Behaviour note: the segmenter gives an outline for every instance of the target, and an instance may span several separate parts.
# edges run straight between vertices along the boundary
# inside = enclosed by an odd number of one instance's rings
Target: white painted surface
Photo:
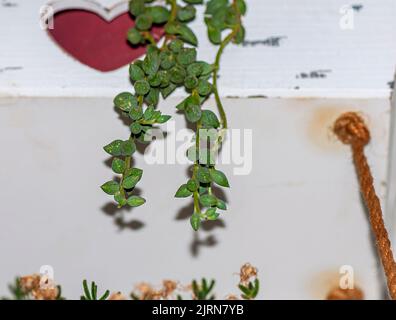
[[[65,296],[79,298],[81,280],[86,277],[97,281],[101,286],[128,293],[136,282],[147,281],[156,284],[164,278],[177,279],[186,284],[193,277],[207,276],[218,279],[217,291],[220,297],[236,292],[237,273],[241,264],[248,261],[259,267],[262,284],[260,299],[323,298],[337,279],[338,268],[342,265],[354,266],[357,284],[363,288],[367,298],[381,298],[381,272],[373,250],[367,216],[361,205],[356,177],[349,148],[340,144],[330,133],[330,127],[337,116],[345,110],[360,110],[367,116],[374,140],[366,150],[375,178],[375,184],[382,197],[385,193],[390,106],[388,100],[306,99],[229,99],[225,101],[231,128],[253,128],[253,172],[247,176],[233,176],[231,166],[221,166],[230,178],[231,188],[226,194],[230,201],[229,209],[224,216],[224,226],[201,232],[197,235],[202,242],[211,235],[218,243],[213,247],[199,246],[198,255],[193,257],[190,251],[194,237],[187,220],[175,220],[180,210],[191,202],[187,199],[173,199],[174,192],[186,178],[185,167],[178,165],[148,166],[137,156],[137,165],[146,170],[139,186],[147,200],[146,205],[119,216],[120,221],[125,220],[126,226],[120,229],[115,223],[117,218],[104,213],[102,209],[110,199],[98,187],[111,176],[110,169],[102,162],[107,158],[101,148],[107,141],[127,135],[128,128],[122,126],[111,106],[111,99],[0,99],[0,141],[3,153],[0,169],[1,202],[0,247],[2,266],[0,276],[0,295],[6,293],[6,285],[17,274],[27,274],[38,271],[41,265],[48,264],[54,266],[56,281],[63,284]],[[169,100],[160,107],[172,114],[176,100]],[[185,127],[182,115],[175,115],[179,127]],[[128,225],[138,227],[142,223],[142,228],[133,231]]]
[[[393,241],[393,247],[396,251],[396,236],[395,232],[396,228],[396,161],[396,98],[396,92],[393,91],[391,99],[391,118],[389,152],[388,179],[388,187],[386,207],[386,221],[389,226]],[[396,81],[396,74],[395,79]]]
[[[340,21],[344,21],[340,9],[347,3],[343,0],[322,1],[310,0],[293,1],[289,0],[248,0],[249,10],[245,23],[247,30],[247,41],[267,40],[273,37],[281,37],[279,47],[263,45],[240,47],[234,46],[227,49],[222,63],[221,78],[221,94],[225,96],[245,96],[259,95],[288,97],[292,96],[373,97],[388,97],[390,92],[388,83],[392,80],[396,58],[396,2],[392,0],[364,0],[348,3],[363,6],[358,10],[350,10],[354,17],[354,30],[343,30],[340,26]],[[0,41],[3,45],[0,51],[0,95],[5,96],[112,96],[130,86],[128,80],[126,67],[113,72],[101,73],[83,65],[66,54],[52,42],[46,33],[39,26],[39,8],[51,1],[39,0],[0,0]],[[198,34],[200,42],[200,58],[213,61],[216,49],[208,43],[204,26],[200,18],[191,25]],[[301,79],[301,73],[309,74],[318,70],[324,70],[325,78]],[[95,0],[108,7],[114,7],[118,2],[114,0]],[[81,1],[70,0],[71,5]],[[179,90],[179,95],[185,94]]]

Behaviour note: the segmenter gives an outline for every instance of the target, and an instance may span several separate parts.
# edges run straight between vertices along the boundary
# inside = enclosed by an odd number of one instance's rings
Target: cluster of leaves
[[[196,280],[193,280],[192,285],[192,289],[194,297],[197,300],[213,300],[215,299],[215,295],[211,293],[213,291],[215,284],[215,280],[212,279],[209,284],[208,282],[204,277],[199,285]]]
[[[208,36],[210,40],[213,44],[221,44],[223,40],[222,32],[226,30],[231,30],[232,36],[230,36],[231,40],[238,45],[244,41],[245,34],[245,30],[241,22],[241,16],[246,15],[246,4],[244,0],[237,0],[230,2],[227,0],[210,0],[207,4],[205,15],[206,13],[205,22],[207,26]]]
[[[239,284],[239,286],[238,286],[242,293],[241,295],[243,299],[249,300],[254,299],[256,298],[259,292],[259,279],[257,278],[253,281],[249,281],[249,283],[245,285],[243,284]]]
[[[10,292],[12,297],[9,299],[16,300],[28,300],[29,298],[29,293],[25,292],[22,288],[20,282],[20,278],[18,277],[16,277],[14,281],[14,283],[8,285],[8,288]],[[8,298],[4,298],[2,299],[7,299],[8,301]]]
[[[121,176],[119,180],[109,181],[102,185],[103,191],[113,196],[119,207],[127,205],[134,207],[144,204],[146,199],[132,194],[143,173],[141,169],[131,167],[131,158],[136,149],[136,143],[149,143],[149,132],[155,125],[164,123],[170,119],[169,115],[164,115],[156,109],[161,95],[164,100],[178,87],[183,87],[189,96],[175,107],[185,114],[186,119],[196,127],[195,142],[188,152],[188,158],[194,163],[191,178],[177,190],[175,197],[192,197],[194,202],[194,211],[190,220],[193,229],[198,230],[202,220],[215,220],[220,216],[216,209],[225,210],[227,204],[212,193],[212,183],[225,187],[230,187],[225,174],[215,168],[215,156],[220,147],[227,124],[225,113],[217,89],[217,81],[220,57],[225,46],[231,41],[240,43],[244,33],[240,18],[246,11],[245,0],[211,0],[207,3],[205,21],[208,26],[209,39],[215,44],[221,44],[214,63],[197,60],[197,37],[187,24],[196,17],[196,5],[203,4],[203,0],[183,0],[183,6],[176,0],[166,0],[166,5],[153,5],[151,0],[135,0],[130,2],[130,13],[135,19],[135,27],[128,31],[128,40],[133,45],[148,45],[146,57],[142,60],[138,60],[130,65],[129,75],[134,87],[134,93],[124,92],[116,96],[114,103],[124,117],[129,120],[131,133],[128,140],[115,140],[103,148],[113,157],[112,170]],[[160,48],[151,34],[154,25],[164,25],[165,35],[163,44]],[[221,123],[215,113],[209,110],[205,110],[201,107],[213,92],[221,119]],[[232,31],[224,40],[220,39],[222,32],[228,29]],[[201,206],[206,208],[202,213]],[[200,134],[203,129],[206,134]],[[215,38],[213,32],[218,34]],[[209,137],[209,149],[207,146]]]
[[[106,300],[109,296],[111,291],[107,290],[105,292],[102,296],[98,297],[97,292],[98,287],[97,286],[95,282],[91,282],[91,286],[88,286],[88,284],[87,280],[83,280],[83,294],[80,299],[83,300]]]

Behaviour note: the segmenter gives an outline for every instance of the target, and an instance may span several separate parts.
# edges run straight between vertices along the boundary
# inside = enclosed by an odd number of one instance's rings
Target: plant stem
[[[177,1],[175,0],[168,0],[167,3],[171,5],[171,10],[170,17],[167,23],[171,23],[175,21],[177,16]],[[172,39],[173,36],[169,34],[166,33],[165,36],[163,44],[161,48],[162,51],[166,46],[170,39]]]
[[[132,157],[130,156],[125,156],[125,173],[131,166],[131,161]],[[120,191],[124,196],[126,199],[127,195],[123,186],[122,185],[124,178],[124,174],[122,174],[120,182]],[[143,96],[139,96],[138,98],[139,108],[140,109],[142,110],[143,106],[144,98]],[[129,136],[129,140],[135,142],[134,140],[135,140],[132,134]]]
[[[197,122],[196,131],[196,138],[195,142],[197,154],[195,155],[199,158],[194,163],[192,179],[194,180],[196,179],[196,175],[199,168],[199,162],[200,142],[200,137],[199,132],[201,128],[201,122],[199,121]],[[194,203],[194,212],[201,215],[201,211],[199,203],[199,189],[193,193]]]
[[[228,127],[226,114],[219,95],[217,87],[218,74],[220,67],[220,60],[222,55],[225,48],[231,41],[234,37],[237,29],[234,29],[221,43],[215,59],[213,75],[213,88],[216,104],[221,118],[222,128],[225,129]]]
[[[213,77],[213,90],[217,107],[221,118],[222,128],[227,130],[228,126],[227,119],[225,111],[221,101],[217,86],[218,74],[220,67],[220,60],[224,50],[227,45],[232,41],[239,31],[240,27],[240,15],[236,1],[237,0],[233,0],[233,5],[237,13],[238,18],[238,22],[233,28],[231,33],[227,35],[225,39],[220,43],[220,46],[216,55],[214,66]]]

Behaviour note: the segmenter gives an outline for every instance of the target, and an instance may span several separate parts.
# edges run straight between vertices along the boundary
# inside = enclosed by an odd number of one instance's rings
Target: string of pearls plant
[[[194,230],[198,230],[202,220],[216,220],[219,216],[218,210],[226,210],[226,203],[214,195],[212,191],[213,183],[223,187],[230,187],[226,175],[215,168],[215,156],[221,146],[227,127],[226,114],[220,98],[218,87],[218,76],[220,68],[220,61],[225,48],[231,43],[239,44],[243,42],[245,32],[240,18],[246,14],[246,5],[244,0],[212,0],[205,2],[201,0],[166,0],[164,4],[157,5],[151,0],[132,0],[129,7],[131,15],[135,18],[135,27],[128,31],[127,40],[134,46],[147,45],[147,53],[144,60],[137,60],[130,65],[129,75],[134,87],[134,93],[124,92],[115,97],[114,104],[130,123],[130,137],[126,140],[118,139],[105,146],[104,150],[113,157],[112,170],[121,177],[117,180],[111,180],[100,186],[107,194],[112,195],[120,208],[127,205],[135,207],[145,204],[146,199],[134,194],[134,189],[144,173],[141,169],[132,167],[131,162],[137,143],[148,143],[147,135],[154,126],[165,123],[172,117],[162,114],[157,108],[161,95],[164,100],[179,87],[183,87],[188,95],[176,108],[184,114],[187,120],[195,126],[194,143],[187,153],[188,158],[193,162],[190,179],[176,191],[175,197],[180,198],[192,197],[195,208],[190,220]],[[196,17],[196,5],[206,5],[204,20],[206,24],[209,40],[219,48],[213,62],[198,61],[197,54],[198,39],[188,24]],[[153,26],[164,26],[164,40],[160,47],[150,32]],[[214,96],[220,118],[212,111],[203,109],[203,103],[212,95]]]

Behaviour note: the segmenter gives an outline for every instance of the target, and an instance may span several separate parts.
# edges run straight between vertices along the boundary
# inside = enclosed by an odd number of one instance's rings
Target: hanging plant
[[[147,53],[144,59],[135,61],[130,65],[129,75],[134,87],[134,93],[124,92],[115,97],[114,103],[124,117],[129,121],[131,133],[127,140],[117,139],[105,146],[104,150],[113,157],[112,164],[112,171],[119,175],[119,179],[106,182],[100,187],[108,194],[113,196],[119,208],[126,206],[137,207],[143,205],[147,200],[133,193],[144,172],[132,166],[132,157],[136,150],[136,144],[147,144],[150,131],[156,126],[166,122],[172,117],[163,114],[158,108],[160,96],[165,100],[179,87],[183,87],[188,95],[176,108],[184,114],[188,122],[195,126],[194,144],[187,152],[188,159],[194,163],[189,180],[176,191],[175,198],[192,198],[194,206],[190,221],[194,230],[198,230],[202,220],[216,220],[219,216],[218,210],[226,210],[226,203],[214,195],[212,191],[213,184],[228,188],[229,184],[226,175],[215,167],[215,155],[221,147],[227,127],[227,117],[218,91],[218,78],[221,57],[226,47],[231,43],[239,44],[243,41],[245,32],[240,18],[246,13],[246,5],[244,0],[211,0],[207,2],[204,20],[206,24],[209,40],[219,48],[213,62],[199,61],[197,51],[198,39],[188,24],[196,18],[196,5],[202,5],[204,0],[168,0],[162,5],[155,5],[149,0],[135,0],[130,2],[129,9],[136,22],[135,27],[129,30],[127,36],[129,42],[134,46],[147,45]],[[164,42],[160,47],[151,34],[151,29],[156,25],[164,25]],[[210,110],[203,109],[204,102],[213,94],[220,118]],[[211,142],[209,149],[207,145],[208,136]]]

